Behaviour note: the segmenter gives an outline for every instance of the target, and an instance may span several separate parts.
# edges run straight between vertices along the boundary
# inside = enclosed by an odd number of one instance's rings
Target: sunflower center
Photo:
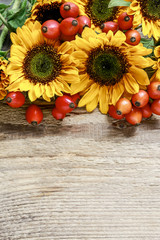
[[[43,6],[38,5],[36,9],[36,11],[34,15],[36,15],[36,20],[40,22],[42,25],[45,21],[53,19],[60,22],[62,18],[60,14],[60,8],[61,4],[57,2],[53,2],[55,3],[49,3],[41,5]]]
[[[142,11],[143,16],[147,18],[155,21],[160,19],[160,0],[139,0]]]
[[[34,47],[31,51],[28,51],[23,63],[23,70],[25,77],[33,83],[40,83],[45,84],[49,82],[54,80],[60,73],[62,66],[60,59],[60,56],[54,48],[53,46],[45,44],[42,44],[42,45]]]
[[[109,5],[110,0],[88,0],[88,2],[85,8],[85,11],[87,15],[91,18],[95,26],[100,26],[103,22],[110,21],[114,20],[118,12],[118,8],[114,7],[115,8],[108,8],[108,3]]]
[[[96,48],[90,52],[89,56],[87,60],[86,65],[87,72],[92,80],[93,80],[98,83],[102,86],[104,85],[109,86],[113,86],[120,81],[124,73],[126,73],[128,69],[129,65],[124,55],[120,52],[119,48],[115,47],[107,46],[103,49],[100,47]]]

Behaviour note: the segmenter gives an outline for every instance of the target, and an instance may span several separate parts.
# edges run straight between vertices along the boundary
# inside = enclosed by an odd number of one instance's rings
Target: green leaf
[[[143,43],[143,45],[144,47],[153,49],[154,47],[154,39],[153,38],[151,39],[141,38],[141,41],[139,42]]]
[[[108,8],[110,8],[120,6],[130,6],[131,2],[127,2],[124,0],[111,0],[109,3]]]
[[[2,57],[6,58],[6,57],[8,53],[8,51],[0,51],[0,57]]]
[[[8,8],[12,5],[14,1],[11,1],[11,3],[9,5],[3,4],[0,3],[0,12],[1,14]]]
[[[24,0],[21,4],[20,8],[17,10],[12,10],[12,9],[8,11],[7,17],[8,21],[8,24],[13,31],[16,31],[17,27],[22,27],[24,25],[25,21],[27,18],[27,0]]]
[[[28,18],[31,14],[31,11],[33,6],[37,1],[38,0],[28,0],[27,11],[27,16]]]

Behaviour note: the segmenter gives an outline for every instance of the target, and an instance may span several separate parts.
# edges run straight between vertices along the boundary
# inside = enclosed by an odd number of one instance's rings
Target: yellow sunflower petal
[[[109,107],[108,103],[108,99],[109,95],[108,94],[108,90],[106,86],[104,86],[100,88],[99,97],[99,108],[101,112],[101,113],[106,114],[107,114]]]
[[[123,78],[125,87],[128,93],[133,94],[137,93],[139,90],[139,85],[135,79],[134,79],[130,73],[125,73],[127,74],[124,74]]]
[[[160,56],[160,46],[157,46],[154,50],[154,54],[158,59]]]
[[[124,91],[124,87],[122,83],[120,82],[116,84],[113,86],[112,100],[112,104],[115,105],[116,103],[122,95]]]
[[[71,86],[72,94],[73,94],[83,91],[83,90],[88,88],[93,82],[94,81],[90,80],[87,73],[86,73],[82,75],[80,75],[80,77],[81,81],[77,83],[73,83]]]
[[[32,86],[32,84],[27,80],[20,82],[19,85],[20,91],[28,91]]]
[[[51,100],[47,95],[45,91],[43,94],[44,101],[45,100],[48,102],[52,101]]]
[[[82,33],[82,38],[86,39],[86,40],[90,38],[91,37],[96,38],[97,37],[97,33],[96,35],[95,31],[93,31],[93,30],[89,28],[85,28],[83,32]]]
[[[64,53],[71,54],[73,51],[73,46],[67,41],[62,44],[61,45],[58,49],[58,53],[61,54],[66,54]]]
[[[83,96],[79,102],[78,106],[81,107],[92,101],[98,94],[99,90],[99,84],[98,86],[95,82],[90,88],[88,92]]]
[[[149,83],[149,79],[147,73],[142,69],[138,68],[134,66],[131,66],[129,69],[129,71],[137,82],[142,85],[149,85],[150,81]]]
[[[32,88],[28,91],[28,96],[31,102],[35,101],[37,98],[36,94],[35,93],[35,89],[33,85],[32,84]]]
[[[91,112],[97,107],[98,103],[98,96],[96,96],[91,102],[87,103],[86,108],[87,111],[90,112]]]

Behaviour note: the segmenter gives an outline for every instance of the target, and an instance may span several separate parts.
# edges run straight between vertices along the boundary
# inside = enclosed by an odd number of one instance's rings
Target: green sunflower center
[[[23,71],[25,75],[25,77],[35,84],[38,83],[46,84],[47,83],[54,80],[60,73],[62,66],[60,59],[60,56],[54,48],[53,46],[45,44],[42,44],[42,45],[34,47],[31,51],[28,51],[23,64]]]
[[[124,73],[126,73],[129,66],[129,65],[124,55],[120,52],[119,48],[107,46],[103,49],[100,47],[95,49],[91,51],[87,60],[86,65],[87,72],[92,80],[93,80],[98,83],[102,86],[104,85],[109,86],[113,86],[120,81]]]
[[[49,3],[41,5],[43,6],[38,5],[36,8],[35,14],[33,15],[36,15],[36,20],[40,22],[42,25],[45,21],[53,19],[60,22],[62,18],[60,14],[60,8],[61,4],[57,2],[53,2],[55,3]]]
[[[139,0],[141,7],[143,16],[149,19],[154,20],[155,20],[155,21],[160,19],[160,0]]]
[[[115,18],[118,12],[118,8],[114,7],[115,8],[108,8],[108,3],[109,5],[110,0],[88,0],[88,2],[85,8],[85,11],[87,15],[91,18],[95,26],[99,26],[104,22],[109,21],[113,21]]]

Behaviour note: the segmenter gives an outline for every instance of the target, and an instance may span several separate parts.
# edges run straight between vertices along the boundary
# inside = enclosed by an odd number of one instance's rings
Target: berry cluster
[[[114,22],[110,21],[103,23],[101,25],[102,32],[108,33],[109,29],[110,30],[114,33],[115,33],[119,30],[124,31],[126,36],[126,43],[127,43],[134,46],[140,43],[141,37],[140,33],[136,30],[131,29],[133,24],[133,15],[129,15],[125,12],[123,12],[118,18],[118,22]]]
[[[128,122],[133,125],[139,124],[142,120],[143,118],[147,118],[151,117],[152,113],[157,114],[155,115],[160,115],[160,82],[154,82],[150,82],[152,83],[148,86],[147,91],[143,90],[139,90],[139,92],[133,95],[131,101],[130,101],[126,98],[120,98],[117,102],[115,106],[114,105],[110,105],[108,114],[115,119],[120,119],[118,120],[125,118],[127,122]]]
[[[57,120],[61,120],[65,118],[66,114],[70,112],[77,107],[79,99],[80,99],[80,95],[78,94],[73,95],[65,94],[65,95],[58,97],[55,102],[55,106],[52,111],[52,113],[53,117]],[[39,106],[35,105],[36,104],[32,104],[27,108],[26,113],[26,118],[27,122],[33,125],[36,125],[40,123],[43,119],[43,115],[42,111]],[[16,91],[18,92],[10,92],[6,97],[6,102],[10,107],[14,108],[18,108],[24,105],[25,101],[25,97],[24,97],[23,93]]]
[[[51,39],[59,39],[62,41],[69,41],[74,40],[77,33],[80,34],[81,34],[85,26],[90,27],[91,27],[91,20],[86,16],[79,16],[79,8],[76,4],[69,2],[65,2],[67,3],[62,4],[60,8],[60,12],[62,19],[60,19],[60,23],[57,21],[50,19],[52,20],[48,20],[42,24],[41,31],[42,29],[42,33],[46,38]]]

